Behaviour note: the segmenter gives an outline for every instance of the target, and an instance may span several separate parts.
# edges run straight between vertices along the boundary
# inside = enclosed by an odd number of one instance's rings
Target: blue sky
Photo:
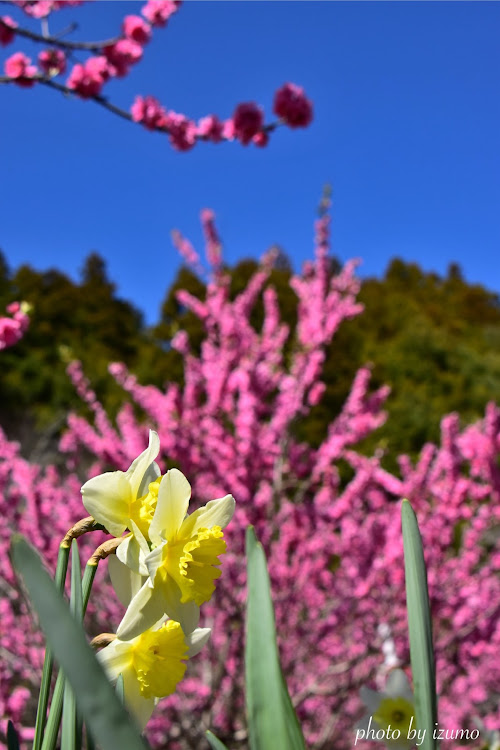
[[[274,242],[284,247],[297,269],[312,253],[314,216],[324,182],[333,184],[333,252],[342,259],[362,257],[361,275],[380,275],[395,255],[421,264],[424,269],[444,273],[450,261],[460,263],[466,278],[500,292],[499,242],[500,236],[500,55],[498,45],[500,4],[489,2],[203,2],[186,1],[167,29],[157,29],[143,60],[126,79],[112,82],[105,91],[112,101],[128,109],[136,94],[153,94],[169,108],[196,118],[213,112],[228,118],[239,101],[256,100],[271,114],[273,92],[287,80],[303,85],[314,104],[315,120],[307,130],[278,130],[265,150],[233,144],[199,144],[188,154],[173,152],[165,137],[121,120],[92,103],[64,97],[44,88],[0,87],[0,244],[12,268],[26,262],[40,269],[56,267],[76,278],[86,255],[93,249],[104,255],[120,295],[134,302],[152,323],[181,262],[170,242],[170,231],[177,227],[202,250],[198,213],[204,206],[215,209],[229,264],[245,257],[258,257]],[[53,15],[53,32],[75,19],[81,28],[75,38],[94,39],[115,35],[125,14],[138,12],[142,3],[100,0]],[[38,50],[21,41],[0,50],[0,62],[19,48],[34,55]],[[10,14],[21,21],[21,14],[14,8]]]

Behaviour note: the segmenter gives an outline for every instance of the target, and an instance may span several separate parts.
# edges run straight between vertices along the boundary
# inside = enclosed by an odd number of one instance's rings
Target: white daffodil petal
[[[232,495],[229,494],[222,498],[210,501],[204,506],[193,513],[184,522],[182,529],[182,534],[186,536],[190,536],[194,534],[201,528],[211,528],[214,526],[226,527],[230,521],[234,513],[235,507],[235,501]]]
[[[143,559],[149,554],[150,550],[147,542],[144,536],[139,528],[135,522],[130,518],[130,527],[134,537],[139,547],[142,554],[141,557]]]
[[[125,474],[120,471],[103,473],[87,481],[81,488],[83,503],[87,511],[97,522],[101,524],[114,536],[121,536],[128,525],[129,505],[132,496],[129,483]]]
[[[160,468],[154,461],[146,470],[140,485],[137,493],[137,497],[141,497],[147,494],[150,483],[156,480],[161,474]]]
[[[145,577],[135,572],[128,566],[118,559],[117,555],[111,555],[108,559],[108,570],[113,588],[120,602],[127,607],[132,599],[138,592],[145,582]]]
[[[191,488],[189,483],[182,473],[176,469],[170,469],[162,479],[159,487],[157,504],[149,532],[151,540],[157,545],[161,539],[169,540],[175,537],[186,515],[191,495]]]
[[[190,658],[198,654],[209,639],[211,634],[211,628],[198,628],[188,635],[185,635],[185,640],[188,647],[188,657]]]
[[[198,625],[200,612],[199,608],[193,600],[185,603],[181,603],[181,593],[179,588],[175,581],[169,576],[162,587],[162,591],[164,606],[164,612],[173,620],[180,623],[182,629],[185,635],[189,635]]]
[[[164,601],[160,591],[151,587],[149,578],[131,601],[117,631],[117,637],[122,640],[127,641],[138,636],[157,622],[165,612]]]
[[[142,733],[153,712],[156,703],[154,698],[145,698],[141,695],[139,682],[136,674],[134,668],[129,668],[123,672],[124,697],[126,705],[136,720]]]
[[[366,706],[371,714],[375,714],[379,706],[381,701],[384,697],[384,695],[366,687],[362,686],[359,693],[360,697],[362,701]]]
[[[407,677],[404,671],[400,669],[395,669],[390,672],[387,680],[384,692],[391,698],[403,697],[411,703],[413,703],[414,697]]]
[[[154,461],[159,454],[160,446],[158,434],[154,431],[150,430],[149,435],[149,443],[148,448],[143,451],[132,463],[126,473],[127,479],[129,481],[133,497],[141,497],[138,493],[144,476],[148,468]]]
[[[125,643],[117,639],[97,653],[97,658],[103,667],[110,681],[114,682],[122,672],[129,667],[132,661],[132,652],[130,643]]]
[[[154,583],[156,575],[158,568],[162,565],[163,559],[163,552],[164,548],[167,543],[163,542],[158,546],[154,548],[151,552],[149,552],[144,561],[150,578],[152,583]]]

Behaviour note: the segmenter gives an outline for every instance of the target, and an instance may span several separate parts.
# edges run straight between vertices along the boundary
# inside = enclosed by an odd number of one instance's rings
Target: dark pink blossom
[[[256,104],[252,102],[238,104],[233,115],[234,135],[243,145],[247,145],[258,132],[261,131],[263,124],[263,113],[261,108]]]
[[[139,16],[135,15],[130,15],[125,17],[122,25],[122,29],[124,36],[141,45],[145,45],[151,38],[151,26]]]
[[[171,16],[177,11],[181,4],[180,0],[148,0],[148,1],[141,11],[142,15],[154,26],[165,26]]]
[[[15,80],[17,84],[22,87],[29,87],[33,86],[35,82],[32,78],[38,73],[36,66],[31,65],[31,59],[21,52],[15,53],[5,61],[4,68],[6,75]]]
[[[64,73],[66,69],[66,56],[61,50],[53,49],[47,49],[40,52],[38,58],[40,67],[48,76],[55,76]]]
[[[5,46],[12,42],[14,38],[15,34],[15,29],[18,24],[9,16],[2,16],[0,19],[0,45]]]
[[[286,83],[275,93],[273,109],[276,115],[292,128],[308,126],[312,120],[313,116],[313,111],[312,104],[306,96],[302,88],[292,83]]]
[[[164,128],[168,121],[167,112],[154,97],[150,96],[143,97],[137,96],[131,108],[132,119],[136,122],[143,124],[145,128],[152,130]]]

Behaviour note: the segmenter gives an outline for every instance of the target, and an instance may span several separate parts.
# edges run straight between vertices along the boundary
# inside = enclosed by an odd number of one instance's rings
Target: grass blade
[[[11,545],[11,554],[14,567],[22,576],[33,605],[37,611],[42,628],[57,660],[75,694],[79,709],[97,744],[104,750],[145,750],[146,746],[137,728],[116,696],[86,639],[81,624],[76,622],[68,607],[45,570],[35,550],[22,537],[14,536]]]
[[[12,722],[9,719],[7,729],[7,750],[20,750],[19,738],[17,733]]]
[[[227,750],[227,748],[211,731],[207,730],[205,735],[212,749],[213,750]]]
[[[289,750],[305,750],[304,738],[286,687],[281,668],[276,640],[274,613],[270,590],[270,585],[265,556],[262,546],[257,542],[253,528],[248,527],[246,537],[247,568],[248,574],[248,596],[246,622],[245,672],[246,684],[246,697],[251,750],[272,750],[276,748],[285,748]]]
[[[407,606],[413,683],[415,699],[416,723],[419,730],[425,730],[425,737],[422,744],[422,750],[434,750],[439,746],[433,736],[433,730],[438,719],[436,690],[435,665],[432,638],[432,629],[425,562],[421,537],[415,513],[407,500],[402,501],[402,523],[404,550]]]

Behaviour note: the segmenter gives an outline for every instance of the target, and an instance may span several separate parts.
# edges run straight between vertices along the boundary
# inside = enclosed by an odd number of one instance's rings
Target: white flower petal
[[[146,580],[143,576],[135,572],[128,566],[118,559],[117,555],[111,555],[108,559],[108,570],[113,588],[120,602],[127,608],[131,600],[138,592]]]
[[[204,506],[193,513],[184,522],[182,529],[182,535],[187,537],[192,535],[197,532],[199,528],[211,528],[214,526],[226,527],[230,521],[234,513],[235,505],[235,501],[232,495],[229,494],[222,498],[210,501]]]
[[[114,682],[122,672],[128,668],[132,661],[132,653],[131,644],[115,639],[106,647],[97,653],[97,658],[103,667],[110,681]]]
[[[137,561],[137,571],[142,575],[148,576],[148,572],[145,563],[145,558],[150,552],[149,546],[141,531],[134,521],[130,518],[130,527],[133,533],[133,537],[139,549]]]
[[[161,566],[163,559],[163,555],[164,547],[168,543],[164,542],[158,546],[153,549],[145,558],[144,562],[151,580],[152,584],[154,584],[155,579],[158,568]]]
[[[185,636],[185,640],[188,646],[188,657],[190,658],[198,654],[209,639],[211,634],[211,628],[198,628],[189,634]]]
[[[153,519],[151,523],[149,532],[151,541],[155,544],[159,544],[162,538],[169,540],[175,537],[186,515],[191,495],[191,487],[184,475],[178,469],[171,469],[164,476],[161,481],[158,493],[158,500]]]
[[[404,698],[413,704],[414,698],[408,679],[404,671],[400,669],[395,669],[390,672],[387,680],[384,693],[392,698],[400,697]]]
[[[157,622],[165,612],[164,604],[164,600],[159,590],[152,587],[148,578],[148,580],[137,593],[131,601],[123,618],[117,630],[117,635],[121,640],[128,641],[138,636]]]
[[[147,470],[157,457],[160,449],[159,437],[155,431],[150,430],[149,435],[149,443],[148,448],[139,455],[132,463],[126,473],[127,480],[129,481],[133,498],[140,497],[138,493]]]
[[[83,498],[83,503],[88,513],[99,523],[106,527],[109,533],[117,537],[122,535],[128,524],[129,506],[131,495],[130,485],[125,474],[120,471],[103,473],[89,480],[82,486],[81,491]]]
[[[384,698],[384,694],[379,693],[364,686],[362,686],[359,694],[362,701],[368,709],[371,714],[375,714],[383,698]]]
[[[153,712],[156,703],[154,698],[144,698],[140,692],[140,684],[134,669],[130,668],[123,672],[124,694],[126,705],[136,720],[142,733]]]

